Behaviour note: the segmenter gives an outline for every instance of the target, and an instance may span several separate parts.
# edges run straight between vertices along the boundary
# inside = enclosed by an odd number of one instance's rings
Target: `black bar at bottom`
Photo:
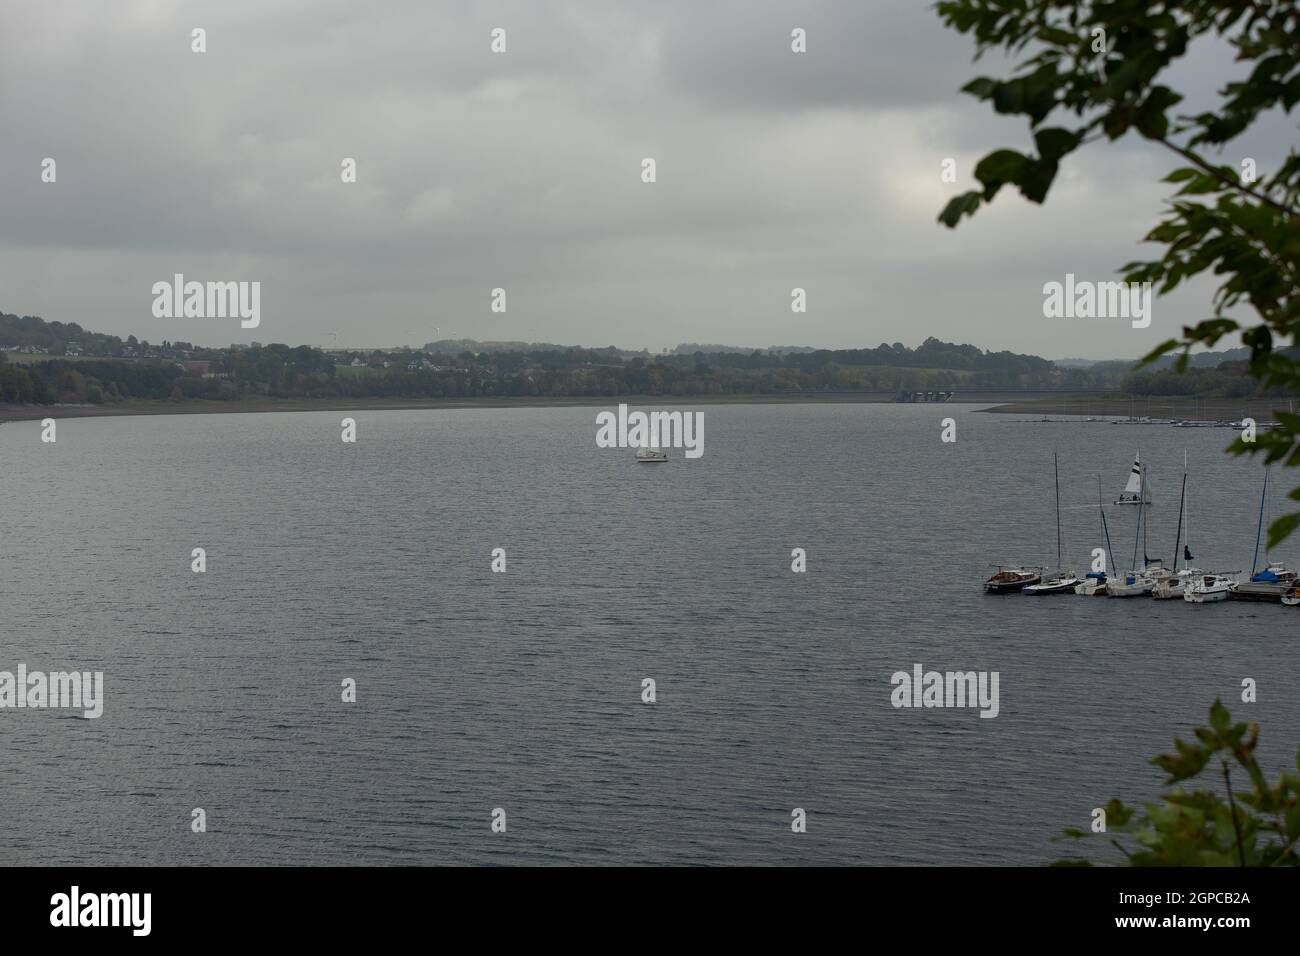
[[[841,928],[859,938],[909,926],[927,939],[1010,940],[1106,935],[1230,942],[1241,934],[1290,935],[1300,883],[1286,870],[1082,868],[629,869],[507,868],[0,868],[0,920],[7,943],[34,936],[53,942],[75,933],[77,941],[168,942],[318,941],[324,943],[396,941],[433,928],[446,943],[459,928],[489,937],[536,932],[539,937],[609,928],[634,946],[679,939],[686,919],[740,938],[803,928],[818,935]]]

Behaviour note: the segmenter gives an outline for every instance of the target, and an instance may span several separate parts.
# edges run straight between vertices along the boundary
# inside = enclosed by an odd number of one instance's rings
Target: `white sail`
[[[1124,491],[1127,494],[1136,495],[1141,492],[1142,484],[1140,458],[1136,456],[1133,464],[1129,479]]]

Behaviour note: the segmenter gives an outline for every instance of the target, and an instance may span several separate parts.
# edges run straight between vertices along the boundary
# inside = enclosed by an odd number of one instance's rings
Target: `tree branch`
[[[1230,776],[1227,761],[1223,760],[1222,765],[1230,806],[1238,853],[1239,865],[1244,868],[1246,866],[1241,834],[1234,797],[1231,788]]]
[[[1247,196],[1263,203],[1290,217],[1297,215],[1297,211],[1282,204],[1264,194],[1248,188],[1236,177],[1228,177],[1218,168],[1204,160],[1189,149],[1171,141],[1165,137],[1155,137],[1155,141],[1165,146],[1224,184],[1233,188]]]

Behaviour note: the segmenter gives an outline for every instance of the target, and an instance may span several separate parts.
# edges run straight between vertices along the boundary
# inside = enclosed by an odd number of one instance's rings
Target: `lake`
[[[1101,540],[1096,493],[1117,497],[1139,446],[1154,488],[1149,553],[1172,560],[1184,450],[1189,454],[1189,541],[1201,568],[1250,568],[1263,468],[1223,453],[1231,431],[1068,422],[1044,424],[958,405],[707,405],[704,456],[638,466],[631,450],[596,447],[596,407],[294,413],[59,419],[56,444],[41,444],[38,421],[0,425],[2,669],[104,671],[104,715],[92,720],[66,710],[0,709],[0,864],[1044,864],[1072,848],[1050,840],[1115,795],[1134,802],[1157,794],[1163,775],[1145,761],[1202,722],[1214,697],[1261,725],[1260,757],[1270,778],[1294,761],[1300,734],[1300,611],[1280,606],[983,595],[990,562],[1055,564],[1052,452],[1059,452],[1067,565],[1083,571]],[[890,675],[919,663],[929,670],[998,671],[1001,701],[995,720],[972,709],[895,709]],[[1128,567],[1137,509],[1107,508],[1115,556]],[[1296,476],[1275,468],[1274,516]],[[358,420],[356,444],[339,441],[342,417]],[[1240,702],[1242,679],[1258,681],[1258,703]],[[791,573],[792,548],[806,549],[807,573]],[[792,809],[806,810],[807,832],[791,833]],[[946,416],[957,420],[957,442],[939,440]],[[191,572],[193,548],[206,549],[206,573]],[[193,808],[205,810],[207,832],[190,832]],[[493,548],[506,550],[506,573],[491,571]],[[506,833],[491,831],[493,809],[506,810]],[[1272,556],[1296,566],[1296,541]],[[356,703],[341,701],[345,679],[356,680]],[[656,702],[642,703],[644,678],[655,680]]]

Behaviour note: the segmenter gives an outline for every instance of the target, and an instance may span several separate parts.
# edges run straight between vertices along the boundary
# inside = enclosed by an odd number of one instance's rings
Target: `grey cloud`
[[[1069,167],[1043,209],[1009,196],[954,233],[934,224],[946,197],[969,185],[971,164],[992,146],[1028,143],[1025,127],[956,92],[966,79],[997,64],[972,65],[968,40],[947,34],[925,3],[596,3],[259,2],[87,4],[52,0],[9,9],[0,36],[0,247],[0,307],[111,332],[219,343],[250,340],[324,343],[330,330],[352,344],[418,343],[436,326],[464,335],[658,347],[684,340],[849,346],[934,336],[1051,355],[1137,355],[1149,345],[1120,329],[1050,324],[1041,317],[1041,285],[1067,271],[1104,278],[1132,257],[1167,193],[1156,181],[1171,162],[1144,143],[1097,149]],[[149,315],[150,285],[179,271],[197,277],[263,281],[263,325],[255,331]],[[1157,306],[1157,328],[1203,316],[1205,290]],[[789,289],[798,284],[809,291],[809,314],[789,313]],[[510,290],[506,315],[487,311],[488,292],[497,285]],[[359,183],[340,184],[338,163],[346,155],[358,161]],[[939,161],[957,157],[962,182],[940,184]],[[507,28],[510,53],[488,53],[489,30]],[[809,54],[789,53],[791,27],[809,30]],[[208,29],[208,54],[189,53],[190,27]],[[38,181],[43,156],[58,159],[58,184]],[[640,183],[640,160],[658,160],[659,183]],[[1285,139],[1285,123],[1258,143],[1264,153]],[[1213,53],[1204,69],[1228,69]]]

